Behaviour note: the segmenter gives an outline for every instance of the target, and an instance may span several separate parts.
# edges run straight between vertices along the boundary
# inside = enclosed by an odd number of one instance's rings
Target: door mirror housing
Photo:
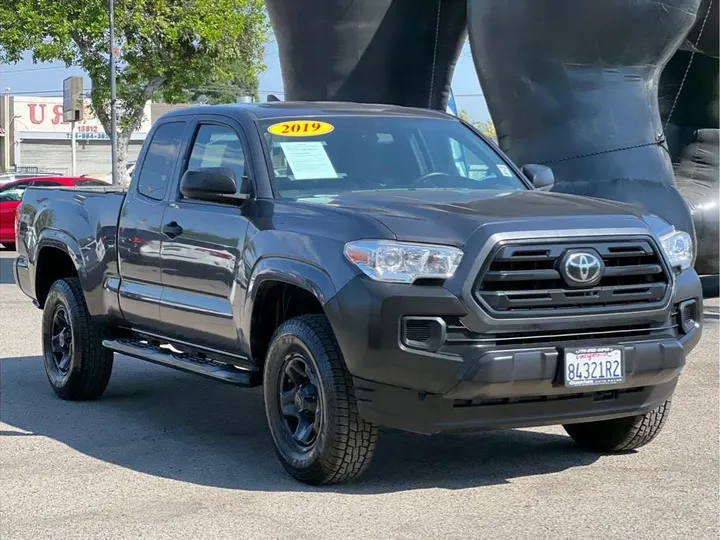
[[[237,180],[233,169],[221,167],[213,167],[185,171],[180,183],[180,192],[186,198],[206,201],[240,205],[250,197],[249,190],[249,180],[245,175],[242,180],[240,193],[237,188]]]
[[[536,190],[545,191],[549,191],[553,186],[555,181],[552,169],[544,165],[532,164],[526,164],[521,169],[523,173],[530,181]]]

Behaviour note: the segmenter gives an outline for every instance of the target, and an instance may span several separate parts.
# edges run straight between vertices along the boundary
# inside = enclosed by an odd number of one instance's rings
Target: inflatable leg
[[[445,110],[454,67],[466,36],[466,0],[267,0],[267,6],[279,48],[286,100],[324,100],[392,104]]]
[[[664,218],[677,228],[693,234],[693,225],[687,205],[675,186],[672,167],[666,146],[658,108],[657,87],[661,70],[695,22],[699,0],[614,0],[594,1],[558,0],[551,2],[532,0],[469,0],[468,11],[470,41],[478,74],[498,135],[499,144],[518,164],[541,163],[553,167],[557,180],[554,190],[623,201],[639,205]]]
[[[695,267],[699,274],[716,274],[720,273],[719,254],[720,231],[719,170],[720,132],[719,128],[720,100],[718,95],[719,69],[718,0],[703,0],[698,12],[697,20],[684,43],[667,64],[660,79],[659,93],[660,111],[674,168],[677,186],[690,208],[697,236],[697,256]]]

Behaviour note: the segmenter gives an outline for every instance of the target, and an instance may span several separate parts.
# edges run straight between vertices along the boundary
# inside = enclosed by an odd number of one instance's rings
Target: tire
[[[330,325],[325,315],[305,315],[286,321],[275,332],[267,354],[264,372],[264,399],[269,428],[278,457],[286,471],[297,480],[310,485],[325,485],[349,482],[362,474],[369,465],[375,450],[379,429],[359,416],[352,380]],[[307,400],[298,402],[297,397],[285,401],[285,409],[281,404],[282,396],[310,396]],[[294,407],[298,417],[284,415],[281,411]],[[304,425],[313,425],[305,431],[300,429],[301,419]],[[294,383],[298,378],[306,381],[303,386]],[[315,413],[307,413],[315,403]]]
[[[87,309],[82,289],[78,278],[70,278],[57,281],[51,286],[45,302],[42,326],[43,352],[46,373],[51,386],[58,397],[67,400],[89,400],[99,398],[106,388],[112,371],[113,361],[113,352],[102,346],[102,337]],[[63,324],[63,317],[68,325]],[[60,332],[63,327],[68,328]],[[57,336],[53,342],[53,335]]]
[[[592,451],[607,453],[624,452],[637,449],[649,443],[657,437],[664,425],[670,410],[671,400],[667,400],[663,405],[645,414],[603,421],[569,424],[563,426],[570,437],[581,446]]]

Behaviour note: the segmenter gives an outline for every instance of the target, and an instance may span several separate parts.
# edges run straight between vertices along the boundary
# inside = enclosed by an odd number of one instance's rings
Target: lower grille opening
[[[697,303],[693,300],[683,302],[683,303],[678,306],[678,318],[681,330],[685,335],[695,328],[698,315]]]
[[[588,342],[601,342],[605,340],[624,341],[673,337],[677,337],[679,331],[678,312],[673,312],[669,320],[662,324],[644,324],[626,325],[588,329],[568,329],[537,332],[509,332],[490,334],[481,334],[472,332],[457,318],[446,318],[447,332],[446,344],[451,345],[493,344],[500,346],[508,346],[531,345],[540,346],[548,344],[570,343],[579,341]]]
[[[435,351],[444,344],[446,337],[446,323],[444,319],[440,317],[429,317],[407,316],[402,318],[401,331],[401,340],[403,345],[409,348],[431,351]]]
[[[431,336],[432,331],[430,322],[421,320],[411,320],[406,322],[405,335],[408,341],[423,342],[427,341]]]
[[[644,392],[645,387],[637,387],[631,388],[608,391],[562,394],[543,396],[527,396],[500,398],[480,398],[472,400],[455,400],[452,407],[459,408],[520,404],[523,403],[545,403],[565,400],[582,399],[590,398],[594,401],[608,401],[617,399],[622,395]]]

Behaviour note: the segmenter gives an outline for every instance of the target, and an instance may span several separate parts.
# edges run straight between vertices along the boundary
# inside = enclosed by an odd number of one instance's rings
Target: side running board
[[[194,356],[184,353],[179,353],[144,342],[132,339],[118,339],[102,341],[103,346],[115,352],[119,353],[160,365],[195,374],[237,386],[252,387],[260,385],[261,377],[258,372],[240,369],[233,366],[205,358]]]

